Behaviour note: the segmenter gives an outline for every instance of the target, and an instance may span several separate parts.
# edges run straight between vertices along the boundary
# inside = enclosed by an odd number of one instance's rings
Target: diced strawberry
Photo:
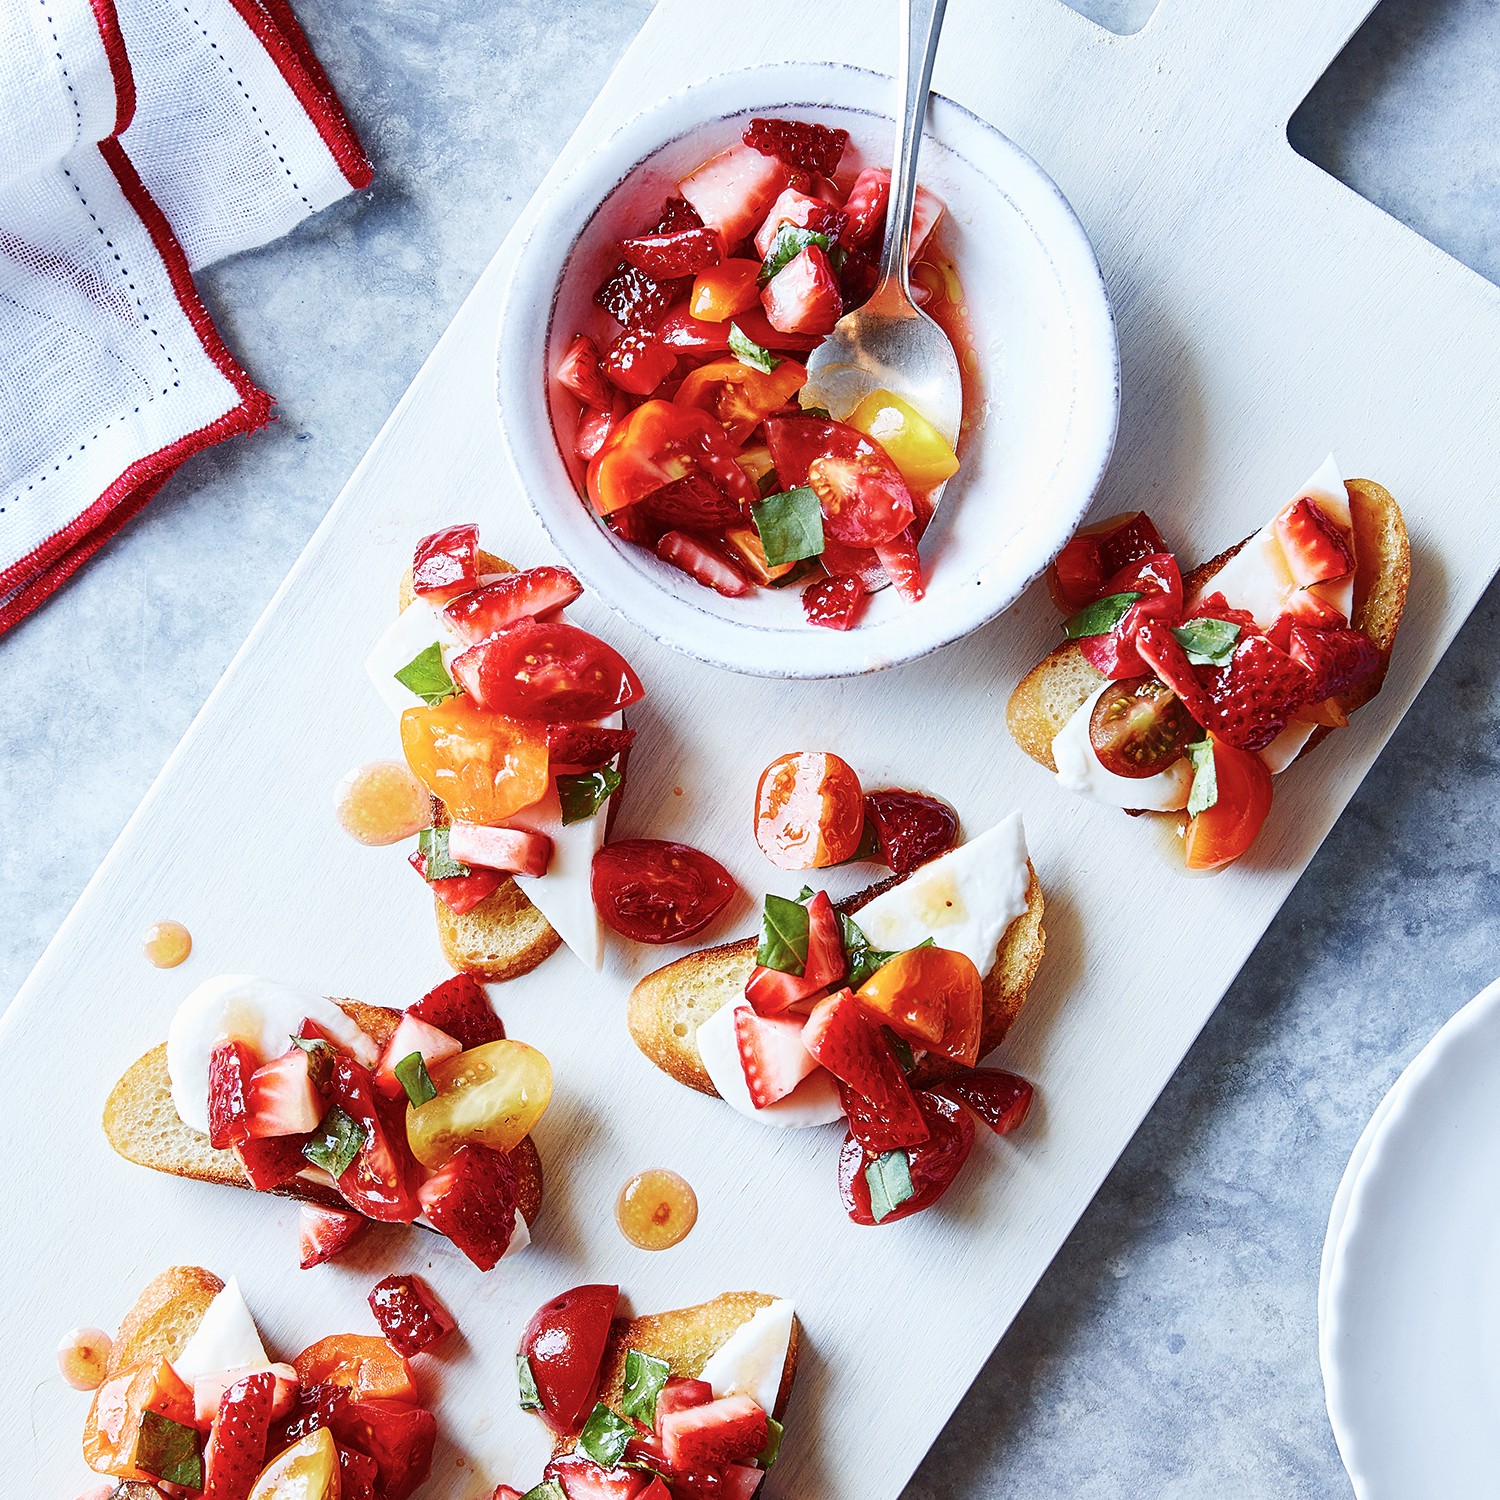
[[[377,1283],[368,1298],[372,1312],[386,1339],[406,1358],[424,1351],[456,1328],[456,1321],[421,1278],[411,1275],[391,1275]]]
[[[1296,710],[1308,702],[1315,685],[1308,669],[1262,634],[1241,638],[1226,668],[1204,668],[1200,674],[1213,705],[1213,718],[1207,727],[1219,738],[1240,749],[1255,751],[1263,748],[1280,733]]]
[[[740,597],[751,590],[750,581],[725,553],[682,531],[669,531],[656,544],[656,555],[663,561],[691,576],[698,582],[728,597]]]
[[[714,1399],[711,1385],[706,1381],[684,1377],[669,1377],[658,1395],[655,1426],[658,1433],[664,1418],[674,1412],[708,1404]]]
[[[599,351],[593,339],[583,333],[573,338],[555,372],[556,379],[586,407],[606,411],[612,406],[613,396],[603,380],[599,364]]]
[[[276,1378],[270,1371],[263,1371],[246,1376],[223,1393],[204,1453],[204,1500],[246,1500],[264,1463]]]
[[[505,1037],[504,1025],[492,1007],[484,990],[470,974],[458,974],[443,982],[407,1008],[407,1012],[457,1040],[464,1051]]]
[[[764,1018],[749,1006],[741,1006],[734,1013],[735,1034],[741,1063],[752,1102],[756,1108],[765,1108],[790,1094],[819,1064],[802,1042],[803,1018]]]
[[[460,523],[422,538],[416,546],[413,564],[413,592],[439,602],[478,585],[478,527],[472,523]]]
[[[754,1009],[762,1016],[776,1016],[794,1005],[820,995],[847,977],[848,966],[838,914],[826,892],[818,892],[808,902],[808,949],[802,975],[797,975],[761,966],[754,968],[744,991]]]
[[[524,1500],[523,1494],[512,1486],[501,1484],[491,1493],[490,1500]]]
[[[471,910],[495,892],[504,883],[506,876],[493,870],[478,869],[467,875],[449,876],[427,881],[434,895],[458,916]],[[419,849],[408,855],[408,863],[426,880],[426,856]]]
[[[774,276],[762,292],[761,299],[768,322],[783,333],[821,335],[831,332],[842,313],[842,294],[825,252],[816,245],[808,245]]]
[[[1327,698],[1348,693],[1365,685],[1380,673],[1382,662],[1381,654],[1373,642],[1361,632],[1347,629],[1321,630],[1298,626],[1290,631],[1289,655],[1310,674],[1312,682],[1307,698],[1307,702],[1320,702]]]
[[[691,278],[661,281],[622,260],[595,293],[595,303],[627,328],[649,328],[677,301],[687,294],[691,287]]]
[[[292,1411],[296,1401],[299,1379],[293,1366],[282,1362],[258,1367],[247,1367],[203,1374],[193,1380],[193,1392],[196,1423],[202,1429],[208,1429],[217,1417],[226,1392],[251,1375],[266,1373],[274,1384],[270,1407],[270,1420],[279,1420]]]
[[[692,205],[705,224],[720,231],[726,246],[732,248],[752,232],[788,181],[788,168],[775,157],[769,157],[744,144],[737,144],[713,157],[676,185],[680,196]]]
[[[216,1149],[226,1149],[249,1138],[248,1089],[259,1062],[253,1052],[240,1041],[225,1037],[215,1043],[210,1056],[208,1113],[210,1144]]]
[[[928,1128],[900,1064],[885,1035],[865,1017],[853,992],[845,988],[816,1004],[803,1030],[803,1042],[809,1052],[871,1107],[869,1114],[884,1126],[884,1137],[894,1144],[910,1145],[926,1138]]]
[[[883,239],[890,189],[890,174],[887,169],[872,167],[863,170],[856,179],[845,202],[845,210],[849,217],[849,226],[843,238],[848,247],[878,252]],[[909,262],[916,259],[945,210],[944,203],[920,184],[916,190],[908,254]]]
[[[617,393],[608,411],[586,408],[581,414],[574,434],[573,449],[576,456],[585,463],[590,461],[598,454],[610,432],[619,422],[628,408],[624,396]]]
[[[808,585],[801,594],[804,613],[809,623],[837,630],[848,630],[853,626],[867,596],[863,585],[855,578],[848,576],[837,576],[820,579]]]
[[[480,1270],[489,1271],[504,1255],[514,1234],[517,1208],[517,1188],[514,1170],[507,1155],[477,1143],[462,1146],[451,1160],[423,1183],[417,1196],[431,1226],[452,1241]]]
[[[1332,518],[1310,497],[1304,495],[1277,515],[1273,524],[1274,533],[1280,542],[1293,578],[1300,585],[1306,586],[1346,576],[1354,567],[1353,550],[1348,537]]]
[[[304,1203],[299,1212],[300,1268],[305,1270],[338,1256],[354,1239],[367,1221],[362,1215],[351,1211]]]
[[[674,1490],[668,1486],[660,1475],[655,1475],[645,1489],[640,1491],[635,1500],[673,1500]]]
[[[603,367],[606,378],[622,391],[644,397],[649,396],[676,370],[677,356],[673,350],[660,343],[649,333],[636,329],[626,329],[614,341],[604,355]]]
[[[548,726],[547,739],[550,763],[554,767],[585,771],[598,769],[628,752],[637,732],[627,728],[613,728],[579,724],[557,724]]]
[[[259,1191],[271,1191],[291,1180],[308,1164],[302,1150],[309,1136],[283,1136],[246,1140],[235,1145],[233,1149],[253,1188]]]
[[[788,166],[805,172],[831,177],[837,169],[849,139],[848,131],[821,126],[815,123],[777,118],[754,118],[743,134],[744,143],[761,153],[778,158]]]
[[[445,607],[445,616],[466,643],[475,644],[498,631],[525,619],[548,615],[574,602],[583,593],[583,586],[571,571],[560,566],[542,565],[537,567],[504,575],[456,599]]]
[[[326,1110],[325,1102],[310,1078],[308,1053],[299,1047],[292,1047],[288,1052],[257,1069],[251,1078],[246,1094],[248,1138],[260,1138],[305,1135],[317,1127]]]
[[[1295,624],[1311,626],[1320,629],[1336,629],[1345,626],[1347,622],[1342,610],[1321,595],[1315,587],[1303,587],[1293,592],[1283,604],[1283,618],[1288,618]],[[1275,627],[1267,633],[1275,637]]]
[[[721,1465],[755,1458],[764,1448],[770,1434],[766,1411],[749,1396],[735,1395],[717,1399],[705,1405],[675,1411],[662,1420],[661,1436],[669,1463],[678,1468],[695,1468]]]
[[[1185,611],[1184,619],[1211,618],[1239,625],[1243,632],[1254,632],[1260,629],[1251,612],[1230,606],[1222,592],[1215,592],[1202,597],[1191,607]],[[1109,591],[1107,586],[1098,590],[1101,595]]]
[[[722,1500],[753,1500],[765,1478],[765,1470],[747,1465],[731,1464],[724,1467],[720,1472],[720,1483],[718,1493]]]
[[[975,1068],[962,1070],[954,1076],[934,1085],[934,1092],[967,1105],[999,1135],[1007,1134],[1023,1124],[1030,1110],[1034,1094],[1033,1086],[1025,1079],[1001,1069]]]
[[[779,228],[784,224],[825,233],[835,245],[847,227],[848,219],[842,210],[831,206],[822,200],[789,187],[779,195],[756,234],[754,242],[757,253],[764,260],[769,254]]]
[[[684,531],[701,535],[716,536],[726,528],[742,522],[744,517],[739,505],[703,475],[693,474],[658,488],[631,508],[659,537],[669,531]]]
[[[449,851],[453,858],[469,866],[528,876],[540,876],[546,873],[552,859],[553,843],[548,835],[526,828],[494,827],[455,821],[450,824]]]
[[[376,1087],[388,1098],[397,1099],[404,1096],[406,1090],[394,1070],[397,1063],[414,1053],[420,1053],[429,1071],[435,1064],[464,1051],[459,1041],[415,1015],[408,1013],[403,1015],[382,1056],[376,1071]]]
[[[894,585],[899,596],[907,603],[916,603],[924,597],[925,588],[916,541],[909,527],[895,537],[876,546],[873,550]]]
[[[718,232],[713,228],[697,227],[624,239],[620,243],[620,250],[626,262],[661,280],[689,276],[718,263],[723,255],[723,242]]]
[[[607,1470],[577,1452],[560,1455],[544,1468],[544,1478],[560,1485],[567,1500],[638,1500],[651,1482],[651,1476],[635,1468],[617,1467]]]

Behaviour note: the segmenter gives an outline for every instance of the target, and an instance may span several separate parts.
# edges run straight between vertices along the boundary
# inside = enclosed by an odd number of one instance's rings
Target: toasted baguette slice
[[[720,1008],[739,999],[755,963],[757,939],[752,937],[685,956],[646,976],[633,989],[628,1004],[627,1022],[633,1040],[653,1063],[677,1081],[700,1092],[718,1097],[702,1061],[696,1040],[698,1027]],[[1042,922],[1045,901],[1035,871],[1028,860],[1027,909],[1004,931],[994,963],[984,977],[980,1057],[998,1046],[1020,1010],[1042,958],[1045,940]],[[892,878],[836,905],[849,915],[897,881]]]
[[[1382,654],[1382,670],[1369,685],[1336,701],[1347,716],[1379,692],[1405,602],[1410,576],[1410,549],[1404,521],[1396,500],[1381,486],[1367,479],[1346,480],[1354,529],[1357,564],[1351,624],[1372,639]],[[1007,706],[1007,725],[1017,744],[1027,755],[1055,773],[1052,742],[1071,717],[1105,679],[1084,657],[1078,644],[1070,641],[1050,652],[1016,687]],[[1248,538],[1186,575],[1184,586],[1188,596],[1202,589],[1245,544]],[[1329,734],[1326,725],[1313,734],[1299,754],[1306,754]]]
[[[182,1122],[172,1101],[165,1042],[136,1061],[117,1082],[106,1103],[103,1120],[104,1133],[117,1154],[134,1163],[171,1175],[253,1190],[234,1152],[212,1149],[207,1137]],[[517,1174],[519,1208],[528,1225],[534,1225],[542,1202],[543,1183],[541,1161],[529,1136],[509,1153]],[[400,1022],[400,1012],[351,1000],[336,1002],[379,1046],[384,1047]],[[350,1206],[331,1185],[296,1178],[275,1192],[327,1207],[344,1208]]]
[[[446,959],[455,970],[494,982],[508,980],[530,972],[561,946],[561,938],[510,878],[490,896],[463,915],[455,914],[438,896],[433,898],[440,943]],[[510,562],[481,550],[476,558],[481,575],[515,572]],[[401,580],[398,604],[403,611],[413,600],[412,572],[409,568]],[[433,798],[442,819],[447,820],[440,799]]]

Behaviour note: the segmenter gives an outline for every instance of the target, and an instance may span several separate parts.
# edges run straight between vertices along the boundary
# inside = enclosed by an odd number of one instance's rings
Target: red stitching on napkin
[[[117,110],[113,133],[118,136],[126,130],[134,116],[137,101],[133,74],[113,0],[90,0],[114,83],[117,102]]]

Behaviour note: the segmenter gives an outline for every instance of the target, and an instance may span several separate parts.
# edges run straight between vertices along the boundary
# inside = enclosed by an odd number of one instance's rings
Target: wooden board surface
[[[1138,823],[1064,796],[1004,735],[1004,698],[1056,629],[1042,597],[939,656],[867,680],[793,685],[734,678],[665,654],[601,611],[580,614],[623,646],[651,688],[621,832],[685,837],[719,853],[752,892],[775,884],[748,836],[748,793],[762,764],[792,746],[834,747],[872,780],[925,781],[954,801],[971,832],[1020,805],[1048,897],[1049,959],[1003,1059],[1038,1081],[1042,1105],[1022,1138],[985,1142],[942,1209],[881,1231],[848,1225],[834,1194],[835,1131],[774,1137],[658,1075],[626,1040],[622,998],[644,961],[618,952],[601,982],[563,954],[497,995],[510,1028],[554,1058],[559,1092],[539,1134],[551,1184],[538,1250],[483,1278],[431,1239],[390,1230],[370,1235],[350,1260],[306,1275],[295,1272],[291,1206],[156,1176],[115,1160],[96,1123],[109,1084],[131,1059],[159,1040],[184,990],[215,971],[258,971],[312,989],[401,1005],[443,973],[426,898],[397,851],[362,851],[335,832],[329,801],[343,770],[394,745],[394,728],[360,670],[415,535],[459,516],[481,519],[487,545],[526,564],[546,556],[501,458],[491,394],[496,311],[508,265],[502,248],[0,1026],[6,1276],[0,1306],[9,1348],[0,1394],[18,1432],[12,1467],[40,1495],[79,1489],[78,1433],[85,1405],[52,1371],[55,1339],[75,1322],[113,1324],[147,1278],[169,1261],[193,1260],[241,1277],[270,1342],[287,1354],[324,1331],[370,1327],[363,1293],[385,1269],[426,1269],[462,1320],[462,1355],[426,1366],[446,1434],[432,1494],[466,1497],[535,1477],[546,1442],[511,1403],[513,1341],[538,1302],[579,1279],[619,1279],[640,1311],[683,1304],[738,1285],[794,1296],[807,1323],[807,1354],[772,1495],[869,1500],[894,1497],[1072,1226],[1500,562],[1496,483],[1500,293],[1290,151],[1284,122],[1370,7],[1370,0],[1165,0],[1142,33],[1118,38],[1049,0],[952,0],[936,85],[1013,136],[1055,176],[1092,234],[1118,313],[1125,392],[1119,446],[1097,510],[1147,505],[1187,559],[1251,531],[1333,447],[1347,472],[1380,478],[1403,502],[1413,535],[1413,598],[1384,695],[1278,787],[1276,811],[1252,857],[1217,879],[1186,880]],[[891,69],[892,46],[867,34],[868,3],[740,5],[663,0],[559,161],[558,172],[629,114],[690,79],[792,54]],[[701,1224],[679,1250],[652,1258],[624,1245],[608,1210],[625,1175],[653,1163],[678,1168],[700,1191]],[[187,968],[157,974],[138,957],[141,930],[167,912],[189,923],[197,945]]]

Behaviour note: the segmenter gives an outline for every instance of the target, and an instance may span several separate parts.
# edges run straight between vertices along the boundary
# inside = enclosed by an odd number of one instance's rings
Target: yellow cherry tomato
[[[880,444],[913,490],[926,491],[950,478],[959,469],[959,462],[953,450],[933,425],[907,402],[890,391],[877,390],[866,396],[848,417],[848,424]]]
[[[476,1142],[503,1152],[511,1150],[530,1132],[547,1108],[552,1090],[552,1070],[546,1057],[539,1050],[516,1040],[502,1039],[472,1048],[432,1066],[429,1073],[438,1093],[424,1104],[407,1108],[407,1129],[410,1148],[423,1165],[434,1170],[448,1161],[462,1146]]]
[[[331,1430],[317,1427],[279,1454],[262,1470],[247,1500],[336,1500],[340,1493],[338,1453]]]
[[[400,729],[403,749],[411,770],[428,791],[443,800],[454,819],[494,826],[541,799],[548,792],[548,753],[544,727],[478,709],[466,694],[429,707],[412,707],[403,713]]]

